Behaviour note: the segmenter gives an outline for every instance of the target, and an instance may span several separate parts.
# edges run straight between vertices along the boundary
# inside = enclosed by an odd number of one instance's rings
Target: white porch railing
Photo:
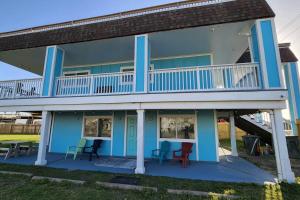
[[[116,72],[118,73],[108,73],[96,75],[91,75],[63,77],[58,77],[56,80],[56,91],[55,96],[78,96],[99,95],[122,94],[126,94],[133,93],[133,89],[134,73],[132,72],[120,72],[122,73]]]
[[[150,71],[149,76],[149,92],[170,92],[193,91],[235,90],[244,90],[257,89],[261,86],[259,85],[258,72],[258,65],[254,63],[250,63],[248,64],[218,65],[212,66],[191,67],[187,68],[182,68],[164,69],[154,70]]]
[[[42,89],[42,78],[38,78],[34,79],[15,80],[9,81],[0,81],[0,99],[5,99],[24,98],[33,98],[38,97],[41,95]]]

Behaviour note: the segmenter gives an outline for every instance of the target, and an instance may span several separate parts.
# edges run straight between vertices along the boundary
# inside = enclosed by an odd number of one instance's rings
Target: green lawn
[[[84,171],[68,171],[66,170],[42,167],[24,166],[18,165],[0,164],[0,170],[24,172],[29,172],[35,175],[53,177],[74,179],[87,181],[87,183],[81,186],[74,185],[67,183],[52,183],[48,181],[31,181],[29,177],[6,175],[0,175],[0,200],[13,199],[86,199],[175,199],[199,199],[199,198],[183,195],[169,195],[165,192],[167,188],[176,189],[182,189],[203,191],[210,192],[239,195],[243,199],[289,199],[294,200],[300,198],[300,184],[294,184],[290,185],[284,183],[271,186],[267,186],[252,184],[223,183],[221,182],[203,181],[187,180],[163,177],[157,177],[137,175],[121,175],[123,176],[140,178],[140,185],[156,187],[159,189],[159,193],[149,192],[140,192],[106,189],[95,185],[95,181],[108,181],[118,174]]]
[[[37,142],[39,141],[39,137],[41,136],[37,135],[17,135],[7,134],[3,135],[5,134],[0,134],[0,142],[3,141],[14,140],[29,141]]]

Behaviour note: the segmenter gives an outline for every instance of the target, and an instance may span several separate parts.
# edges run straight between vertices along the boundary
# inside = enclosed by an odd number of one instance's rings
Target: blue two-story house
[[[47,165],[46,152],[65,153],[69,146],[77,145],[81,138],[103,140],[100,155],[120,157],[137,157],[135,172],[141,174],[145,173],[144,159],[150,158],[153,149],[157,149],[163,141],[169,141],[173,150],[180,148],[182,142],[193,143],[190,159],[196,161],[219,162],[217,122],[219,113],[226,113],[232,117],[233,113],[246,114],[262,111],[270,113],[273,130],[273,144],[276,154],[279,180],[294,181],[294,175],[291,169],[284,132],[281,110],[286,108],[286,102],[288,95],[281,70],[282,63],[280,57],[274,21],[275,14],[265,0],[201,0],[181,2],[92,18],[4,33],[0,33],[0,60],[40,75],[38,79],[5,81],[0,82],[0,111],[42,111],[41,136],[36,165]],[[245,63],[236,62],[248,47],[252,61]]]

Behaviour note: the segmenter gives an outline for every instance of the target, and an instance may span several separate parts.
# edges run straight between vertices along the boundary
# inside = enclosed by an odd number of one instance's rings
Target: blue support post
[[[135,59],[134,57],[135,65],[135,83],[134,81],[135,87],[135,92],[140,93],[147,93],[148,89],[148,74],[150,63],[150,53],[149,46],[148,35],[137,35],[139,36],[135,36]]]
[[[44,70],[43,76],[44,80],[43,81],[43,85],[42,96],[54,96],[55,94],[55,82],[56,78],[60,76],[62,71],[63,63],[64,51],[56,46],[51,46],[47,47],[45,59]]]
[[[285,78],[286,86],[288,90],[288,102],[291,119],[291,121],[293,132],[294,135],[298,135],[297,125],[297,120],[299,120],[300,112],[300,87],[299,72],[297,63],[288,63],[284,65],[284,74]]]
[[[280,56],[278,47],[275,27],[273,19],[266,19],[262,20],[257,20],[255,26],[253,26],[251,30],[252,42],[252,55],[254,62],[260,62],[260,72],[263,85],[264,89],[275,89],[283,87],[283,83],[281,74],[280,70],[281,64]]]

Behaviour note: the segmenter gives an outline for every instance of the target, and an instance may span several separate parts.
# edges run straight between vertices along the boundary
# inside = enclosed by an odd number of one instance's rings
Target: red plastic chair
[[[180,145],[182,146],[181,149],[173,151],[173,160],[178,160],[182,162],[182,165],[185,169],[187,166],[188,161],[189,163],[189,156],[192,152],[193,143],[188,143],[184,142]]]

